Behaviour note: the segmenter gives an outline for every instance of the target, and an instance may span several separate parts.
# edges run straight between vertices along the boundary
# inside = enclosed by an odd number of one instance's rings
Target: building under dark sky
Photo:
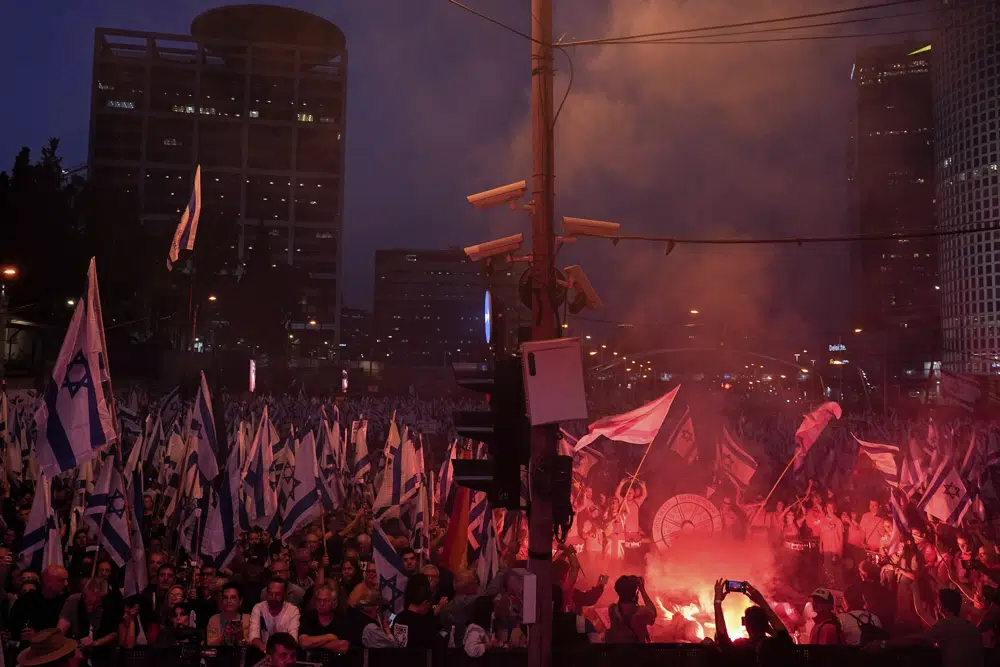
[[[945,230],[994,228],[1000,225],[1000,143],[997,136],[1000,110],[1000,5],[994,0],[937,0],[938,36],[934,44],[934,102],[936,137],[936,196],[939,225]],[[980,231],[941,238],[941,260],[943,303],[944,367],[950,371],[981,374],[1000,373],[1000,231]]]
[[[375,251],[374,327],[376,336],[376,360],[395,366],[441,366],[458,362],[486,363],[490,354],[485,340],[484,313],[485,284],[481,264],[470,261],[461,249],[437,250],[416,250],[395,249]]]
[[[299,10],[261,5],[246,5],[211,9],[193,19],[190,36],[98,28],[95,39],[89,151],[90,177],[129,196],[145,224],[161,226],[168,239],[188,200],[195,166],[201,164],[203,200],[199,236],[235,250],[233,263],[244,260],[258,233],[268,233],[273,263],[287,262],[308,272],[290,328],[304,330],[301,336],[339,341],[342,282],[342,248],[347,57],[345,36],[333,23]],[[232,230],[220,236],[211,226]]]
[[[924,43],[906,42],[864,49],[858,53],[853,76],[857,97],[856,116],[852,124],[851,181],[858,227],[861,234],[885,234],[933,230],[935,226],[934,186],[934,139],[930,52]],[[858,339],[852,348],[869,349],[874,356],[888,353],[889,372],[894,376],[922,377],[927,364],[939,359],[940,320],[936,238],[865,242],[854,248],[859,267],[856,327],[862,327],[866,340]]]

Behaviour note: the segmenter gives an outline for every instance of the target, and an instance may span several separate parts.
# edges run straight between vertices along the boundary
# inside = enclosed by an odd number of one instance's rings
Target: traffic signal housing
[[[490,456],[489,460],[455,459],[453,463],[456,484],[486,492],[493,508],[521,509],[521,478],[522,466],[528,464],[530,453],[530,423],[527,417],[522,372],[519,357],[496,359],[492,371],[482,370],[461,373],[456,368],[456,380],[459,386],[488,395],[490,411],[464,411],[454,413],[454,423],[459,436],[487,444]]]

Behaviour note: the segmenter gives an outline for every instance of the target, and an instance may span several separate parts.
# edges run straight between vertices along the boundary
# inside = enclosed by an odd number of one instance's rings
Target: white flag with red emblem
[[[794,455],[794,467],[797,471],[804,462],[805,456],[817,440],[832,418],[840,419],[842,412],[840,406],[835,402],[828,402],[821,405],[811,412],[807,414],[798,428],[795,435],[796,447]]]
[[[578,440],[574,447],[574,451],[580,451],[602,436],[618,441],[633,444],[650,444],[660,429],[680,387],[679,386],[663,396],[632,411],[619,415],[600,419],[588,427],[589,433]]]

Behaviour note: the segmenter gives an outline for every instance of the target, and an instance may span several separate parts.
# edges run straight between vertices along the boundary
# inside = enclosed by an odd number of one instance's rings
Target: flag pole
[[[657,432],[653,437],[648,444],[646,449],[633,475],[632,475],[628,486],[623,497],[623,502],[619,507],[615,520],[619,518],[625,506],[628,494],[631,490],[643,464],[659,431],[659,428]],[[684,415],[675,427],[671,435],[670,441],[672,442],[678,431],[683,425],[688,413],[687,409]]]
[[[752,525],[754,520],[759,513],[766,505],[782,480],[792,466],[796,458],[794,454],[766,496],[763,502],[755,511],[748,521],[748,526]]]

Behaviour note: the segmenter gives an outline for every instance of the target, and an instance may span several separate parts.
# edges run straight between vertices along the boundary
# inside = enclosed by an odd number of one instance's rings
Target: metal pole
[[[0,283],[0,377],[5,377],[5,363],[7,355],[7,326],[8,320],[7,297],[4,284]]]
[[[532,22],[532,76],[531,99],[532,133],[532,191],[533,195],[531,268],[532,300],[532,340],[554,339],[557,335],[553,295],[554,243],[553,220],[554,179],[552,10],[552,0],[531,0]],[[532,427],[530,464],[531,506],[529,529],[529,553],[528,568],[536,577],[538,614],[536,623],[529,633],[528,661],[529,667],[550,667],[552,657],[552,568],[553,512],[551,490],[551,473],[557,452],[556,430],[545,426]]]

